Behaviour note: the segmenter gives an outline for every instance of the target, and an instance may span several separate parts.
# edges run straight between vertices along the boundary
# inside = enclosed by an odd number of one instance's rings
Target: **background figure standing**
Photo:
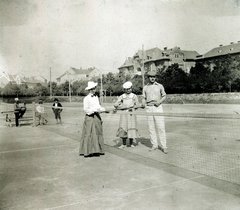
[[[15,98],[14,106],[15,122],[17,128],[19,125],[19,118],[22,118],[26,111],[26,104],[25,102],[23,107],[20,107],[19,103],[19,99],[17,98]]]
[[[61,120],[61,115],[62,109],[57,107],[62,107],[62,106],[58,99],[56,97],[54,100],[53,106],[52,104],[53,108],[52,109],[55,115],[56,123],[61,122],[59,123],[63,122]],[[57,108],[54,108],[55,107]]]
[[[38,105],[36,107],[36,117],[38,120],[38,124],[36,125],[45,125],[43,124],[47,123],[47,121],[45,117],[46,116],[43,105],[42,106],[43,102],[44,101],[40,100]]]
[[[136,115],[130,114],[124,114],[120,115],[119,127],[116,135],[122,139],[122,145],[118,148],[125,148],[127,139],[129,138],[130,143],[130,147],[135,147],[133,144],[133,139],[135,139],[139,137],[138,133],[137,124],[137,119]],[[123,86],[125,93],[118,97],[118,98],[114,105],[115,108],[121,107],[122,108],[131,108],[126,110],[128,112],[132,112],[134,111],[134,107],[139,106],[138,96],[131,92],[133,91],[132,90],[132,83],[129,81],[123,84]]]
[[[86,114],[84,120],[82,132],[82,136],[80,142],[79,155],[84,155],[84,157],[90,157],[94,155],[104,155],[104,141],[103,137],[102,120],[100,116],[100,112],[104,112],[105,110],[106,109],[100,106],[98,95],[97,97],[96,92],[96,87],[98,83],[92,82],[94,81],[88,81],[88,86],[84,89],[89,91],[89,94],[84,98],[83,102],[84,110]]]
[[[164,87],[160,84],[156,82],[156,72],[154,71],[149,71],[147,74],[149,81],[149,83],[143,87],[143,98],[142,105],[147,107],[146,108],[146,112],[150,114],[153,113],[162,113],[163,111],[162,104],[165,99],[166,99],[166,95]],[[148,151],[152,151],[156,150],[160,146],[160,148],[166,155],[168,152],[167,150],[166,139],[165,124],[163,116],[159,116],[149,115],[147,117],[151,143],[152,143],[152,148]],[[158,141],[157,137],[159,134],[161,146],[160,145],[158,145]]]

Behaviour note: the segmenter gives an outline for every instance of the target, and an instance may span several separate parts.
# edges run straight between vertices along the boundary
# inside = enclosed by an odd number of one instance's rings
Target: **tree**
[[[229,81],[231,81],[231,77],[232,77],[231,71],[229,67],[229,61],[226,57],[222,58],[215,59],[214,63],[215,65],[213,70],[211,73],[212,83],[213,87],[213,91],[218,92],[227,92],[229,89]]]
[[[20,83],[19,88],[21,95],[25,96],[29,95],[28,86],[27,84],[21,84]]]
[[[165,88],[166,92],[169,93],[186,93],[188,90],[189,83],[188,82],[188,75],[180,68],[179,68],[178,64],[174,64],[170,66],[169,66],[164,73],[162,71],[161,75],[158,71],[156,77],[157,77],[157,81],[161,82]]]
[[[56,82],[52,82],[51,86],[52,84],[52,95],[55,96],[56,96],[58,91],[58,87]],[[50,82],[48,82],[48,89],[50,90]],[[49,91],[49,92],[50,92],[51,91]]]
[[[20,89],[18,85],[16,84],[11,83],[13,82],[9,82],[3,89],[3,95],[8,96],[17,96],[17,98],[20,94]]]
[[[45,96],[49,95],[49,89],[41,84],[42,83],[37,83],[35,87],[34,86],[34,91],[35,91],[37,96]]]
[[[142,83],[142,76],[140,75],[135,75],[132,80],[133,86],[133,92],[136,94],[141,95],[142,93],[142,88],[143,90]]]
[[[190,87],[189,85],[190,91],[190,92],[195,93],[211,92],[212,88],[212,81],[211,72],[209,68],[208,67],[204,67],[202,63],[196,63],[195,67],[190,68],[189,81]]]

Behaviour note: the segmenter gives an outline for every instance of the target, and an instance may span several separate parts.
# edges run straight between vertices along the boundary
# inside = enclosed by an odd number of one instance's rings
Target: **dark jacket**
[[[55,103],[53,103],[52,107],[53,105],[52,109],[53,111],[58,110],[58,109],[54,108],[55,107]],[[57,107],[62,107],[61,103],[58,102],[57,105]],[[59,109],[59,110],[61,112],[63,109]]]

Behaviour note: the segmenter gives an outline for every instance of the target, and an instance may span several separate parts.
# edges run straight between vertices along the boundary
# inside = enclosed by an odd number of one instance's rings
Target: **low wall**
[[[234,93],[212,93],[194,94],[168,94],[165,103],[191,103],[210,104],[240,104],[240,93],[236,92]]]
[[[191,94],[167,94],[167,98],[165,102],[163,103],[171,103],[180,104],[187,103],[212,104],[240,104],[240,93],[236,92],[232,93],[213,93]],[[47,97],[20,97],[21,102],[31,103],[35,101],[37,104],[39,99],[43,99],[44,103],[48,102],[52,102],[52,104],[55,97],[50,98],[49,96]],[[109,103],[113,103],[117,100],[117,96],[108,96],[103,98],[103,102]],[[72,102],[83,102],[83,100],[84,96],[72,96],[71,99]],[[57,97],[60,101],[61,102],[69,102],[69,97],[67,96],[57,96]],[[14,98],[3,98],[0,100],[6,103],[12,103],[14,102]],[[141,96],[139,96],[139,99],[141,103]]]

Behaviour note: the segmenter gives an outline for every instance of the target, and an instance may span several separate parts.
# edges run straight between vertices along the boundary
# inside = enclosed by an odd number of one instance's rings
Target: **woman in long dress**
[[[104,155],[104,141],[103,137],[102,120],[100,116],[100,113],[105,111],[105,108],[100,105],[98,97],[95,93],[96,91],[96,87],[98,83],[92,82],[94,81],[88,81],[88,86],[84,89],[89,91],[89,94],[84,98],[83,102],[83,106],[84,110],[86,113],[84,120],[81,140],[80,142],[79,155],[83,155],[85,157]]]

